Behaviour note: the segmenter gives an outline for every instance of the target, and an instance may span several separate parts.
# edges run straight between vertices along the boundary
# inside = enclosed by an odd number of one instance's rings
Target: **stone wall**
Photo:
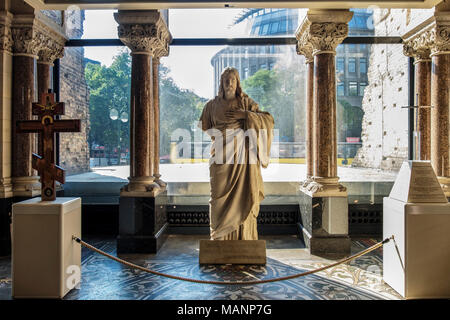
[[[365,112],[362,125],[362,144],[351,166],[375,168],[386,170],[399,170],[402,162],[408,158],[408,109],[401,107],[408,106],[408,57],[404,56],[402,44],[377,44],[371,46],[368,73],[368,85],[365,90],[362,105]],[[414,9],[379,9],[374,11],[374,27],[376,36],[401,36],[413,27],[432,15],[432,10]]]
[[[75,174],[89,171],[89,149],[88,145],[89,123],[89,91],[85,80],[84,71],[84,48],[80,47],[65,47],[64,57],[60,61],[60,101],[65,102],[65,114],[62,119],[81,119],[81,133],[60,133],[60,164],[66,171],[67,175]],[[48,11],[42,12],[56,22],[59,18],[64,21],[64,28],[66,36],[70,39],[80,39],[83,33],[84,11],[76,10],[72,11],[64,11],[62,19],[61,13],[57,11]]]

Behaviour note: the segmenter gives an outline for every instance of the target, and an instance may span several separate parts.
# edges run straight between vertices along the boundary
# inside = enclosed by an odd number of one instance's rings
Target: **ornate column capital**
[[[307,63],[313,62],[313,48],[312,44],[309,40],[309,35],[307,31],[309,29],[310,23],[307,19],[303,24],[300,25],[295,34],[297,39],[296,46],[296,50],[297,54],[305,56],[306,62]]]
[[[323,52],[330,52],[335,53],[336,47],[347,37],[348,33],[348,25],[345,23],[323,22],[325,23],[312,23],[309,30],[309,35],[310,41],[313,47],[313,55]]]
[[[13,48],[13,41],[11,29],[11,24],[13,15],[10,13],[6,11],[1,11],[0,14],[0,50],[9,51],[7,52],[12,52]]]
[[[157,10],[141,11],[125,11],[119,10],[119,12],[114,14],[115,20],[119,23],[118,30],[119,39],[132,50],[132,54],[148,54],[157,57],[169,55],[169,44],[172,39],[167,26],[164,21],[161,15]]]
[[[299,51],[306,56],[312,48],[312,56],[321,53],[335,53],[336,47],[348,36],[348,23],[351,19],[353,15],[353,12],[346,10],[309,10],[298,30],[296,33],[296,37],[298,40],[298,45]]]
[[[431,55],[444,54],[450,54],[450,11],[435,11],[433,18],[434,24],[431,38],[434,44],[431,49]]]
[[[15,15],[12,24],[13,51],[15,55],[28,55],[42,58],[44,62],[52,63],[54,59],[62,57],[65,43],[67,40],[64,35],[36,17],[35,15]]]
[[[413,57],[419,60],[429,60],[431,56],[439,54],[450,54],[450,11],[436,11],[434,15],[424,21],[411,29],[402,36],[404,44],[403,50],[405,55]]]
[[[415,63],[422,61],[431,61],[430,55],[431,53],[431,49],[432,43],[431,39],[432,35],[432,30],[428,30],[419,34],[412,38],[410,38],[406,41],[404,41],[403,47],[403,51],[404,55],[415,58]]]
[[[431,33],[431,38],[434,43],[432,47],[431,48],[431,55],[442,54],[450,54],[450,25],[440,25],[436,24]]]

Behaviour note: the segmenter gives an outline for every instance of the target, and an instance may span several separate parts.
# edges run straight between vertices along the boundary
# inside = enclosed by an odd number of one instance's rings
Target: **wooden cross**
[[[43,201],[52,201],[56,199],[55,184],[55,180],[61,183],[65,183],[65,170],[55,164],[55,132],[80,132],[80,120],[55,120],[54,115],[64,115],[64,103],[60,102],[55,103],[54,93],[48,93],[43,93],[41,97],[41,103],[32,103],[32,114],[38,116],[38,120],[17,121],[17,126],[16,131],[19,133],[40,133],[39,138],[42,149],[39,151],[43,153],[41,156],[33,153],[32,158],[32,167],[39,172],[41,184],[41,197]]]

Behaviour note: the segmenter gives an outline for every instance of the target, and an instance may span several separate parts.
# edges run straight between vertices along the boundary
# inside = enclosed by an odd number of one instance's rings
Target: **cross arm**
[[[38,132],[43,130],[43,127],[41,121],[35,120],[24,120],[22,121],[17,121],[16,126],[16,132],[21,133],[33,133]]]
[[[80,132],[81,125],[80,120],[55,120],[53,126],[55,132]]]

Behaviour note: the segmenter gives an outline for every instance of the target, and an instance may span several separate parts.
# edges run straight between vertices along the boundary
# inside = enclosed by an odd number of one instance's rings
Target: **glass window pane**
[[[356,96],[357,94],[357,82],[350,81],[349,83],[348,90],[350,96]]]
[[[61,85],[61,100],[66,103],[66,118],[81,118],[83,139],[76,138],[78,134],[60,134],[60,162],[62,167],[67,167],[74,157],[80,165],[76,176],[69,177],[67,181],[92,181],[101,182],[113,178],[121,178],[117,181],[125,181],[129,175],[129,119],[131,60],[128,49],[123,46],[118,47],[73,47],[65,48],[65,56],[61,61],[60,77]],[[85,157],[88,165],[82,166]],[[77,73],[81,73],[79,79],[75,78]]]
[[[360,58],[359,61],[359,72],[362,73],[366,73],[367,71],[367,63],[365,58]]]
[[[356,59],[354,58],[349,58],[348,61],[348,72],[352,73],[356,72]]]
[[[359,96],[363,96],[364,95],[364,91],[367,85],[367,83],[363,82],[362,81],[359,85]]]
[[[340,82],[339,84],[338,82],[337,89],[337,95],[340,96],[344,96],[345,94],[345,87],[344,83]]]
[[[338,72],[344,72],[344,63],[345,59],[343,58],[337,58],[337,64],[336,68]]]
[[[289,35],[293,36],[298,25],[298,20],[299,12],[306,12],[306,9],[283,9],[271,10],[262,8],[250,9],[242,9],[229,8],[225,9],[169,9],[169,28],[174,38],[224,38],[258,36]],[[289,19],[289,28],[287,25]]]
[[[117,10],[83,10],[84,15],[83,32],[82,39],[117,39],[118,37],[117,28],[118,30],[118,25],[114,18],[114,12],[117,12]],[[66,23],[77,23],[74,21],[70,20]]]
[[[305,70],[304,57],[296,54],[294,46],[275,46],[277,54],[268,53],[262,54],[258,46],[214,46],[210,47],[172,47],[170,56],[161,59],[163,74],[161,81],[161,144],[160,148],[162,156],[170,157],[170,163],[184,163],[188,162],[193,166],[197,165],[208,178],[208,168],[207,163],[209,156],[207,148],[210,140],[207,135],[198,131],[196,123],[206,102],[218,93],[220,76],[224,68],[220,62],[225,55],[233,56],[230,66],[238,69],[243,90],[259,104],[260,109],[269,111],[274,116],[276,133],[273,148],[285,162],[293,164],[298,163],[305,158],[305,93]],[[190,143],[183,145],[177,144],[181,138],[173,136],[178,133],[178,128],[190,133]],[[185,56],[195,57],[193,63],[185,64]],[[203,151],[199,154],[195,154],[196,142]],[[202,137],[200,141],[194,141],[196,133]],[[246,47],[249,53],[248,57],[244,53]],[[186,175],[190,175],[189,171],[185,171]],[[183,179],[182,174],[178,179]],[[268,65],[272,66],[269,71]],[[177,117],[172,116],[177,113]]]
[[[348,95],[341,96],[337,94],[338,175],[342,176],[346,174],[342,167],[365,168],[358,174],[352,173],[357,180],[364,176],[365,181],[376,181],[380,188],[380,193],[374,193],[360,189],[349,196],[349,202],[363,202],[372,203],[382,201],[382,196],[389,194],[396,172],[408,155],[408,110],[400,107],[408,104],[408,58],[404,56],[401,44],[376,44],[367,46],[367,53],[364,58],[367,62],[367,72],[354,75],[347,75],[345,79],[348,80]],[[338,83],[337,91],[341,90]],[[352,179],[350,174],[346,179]]]

